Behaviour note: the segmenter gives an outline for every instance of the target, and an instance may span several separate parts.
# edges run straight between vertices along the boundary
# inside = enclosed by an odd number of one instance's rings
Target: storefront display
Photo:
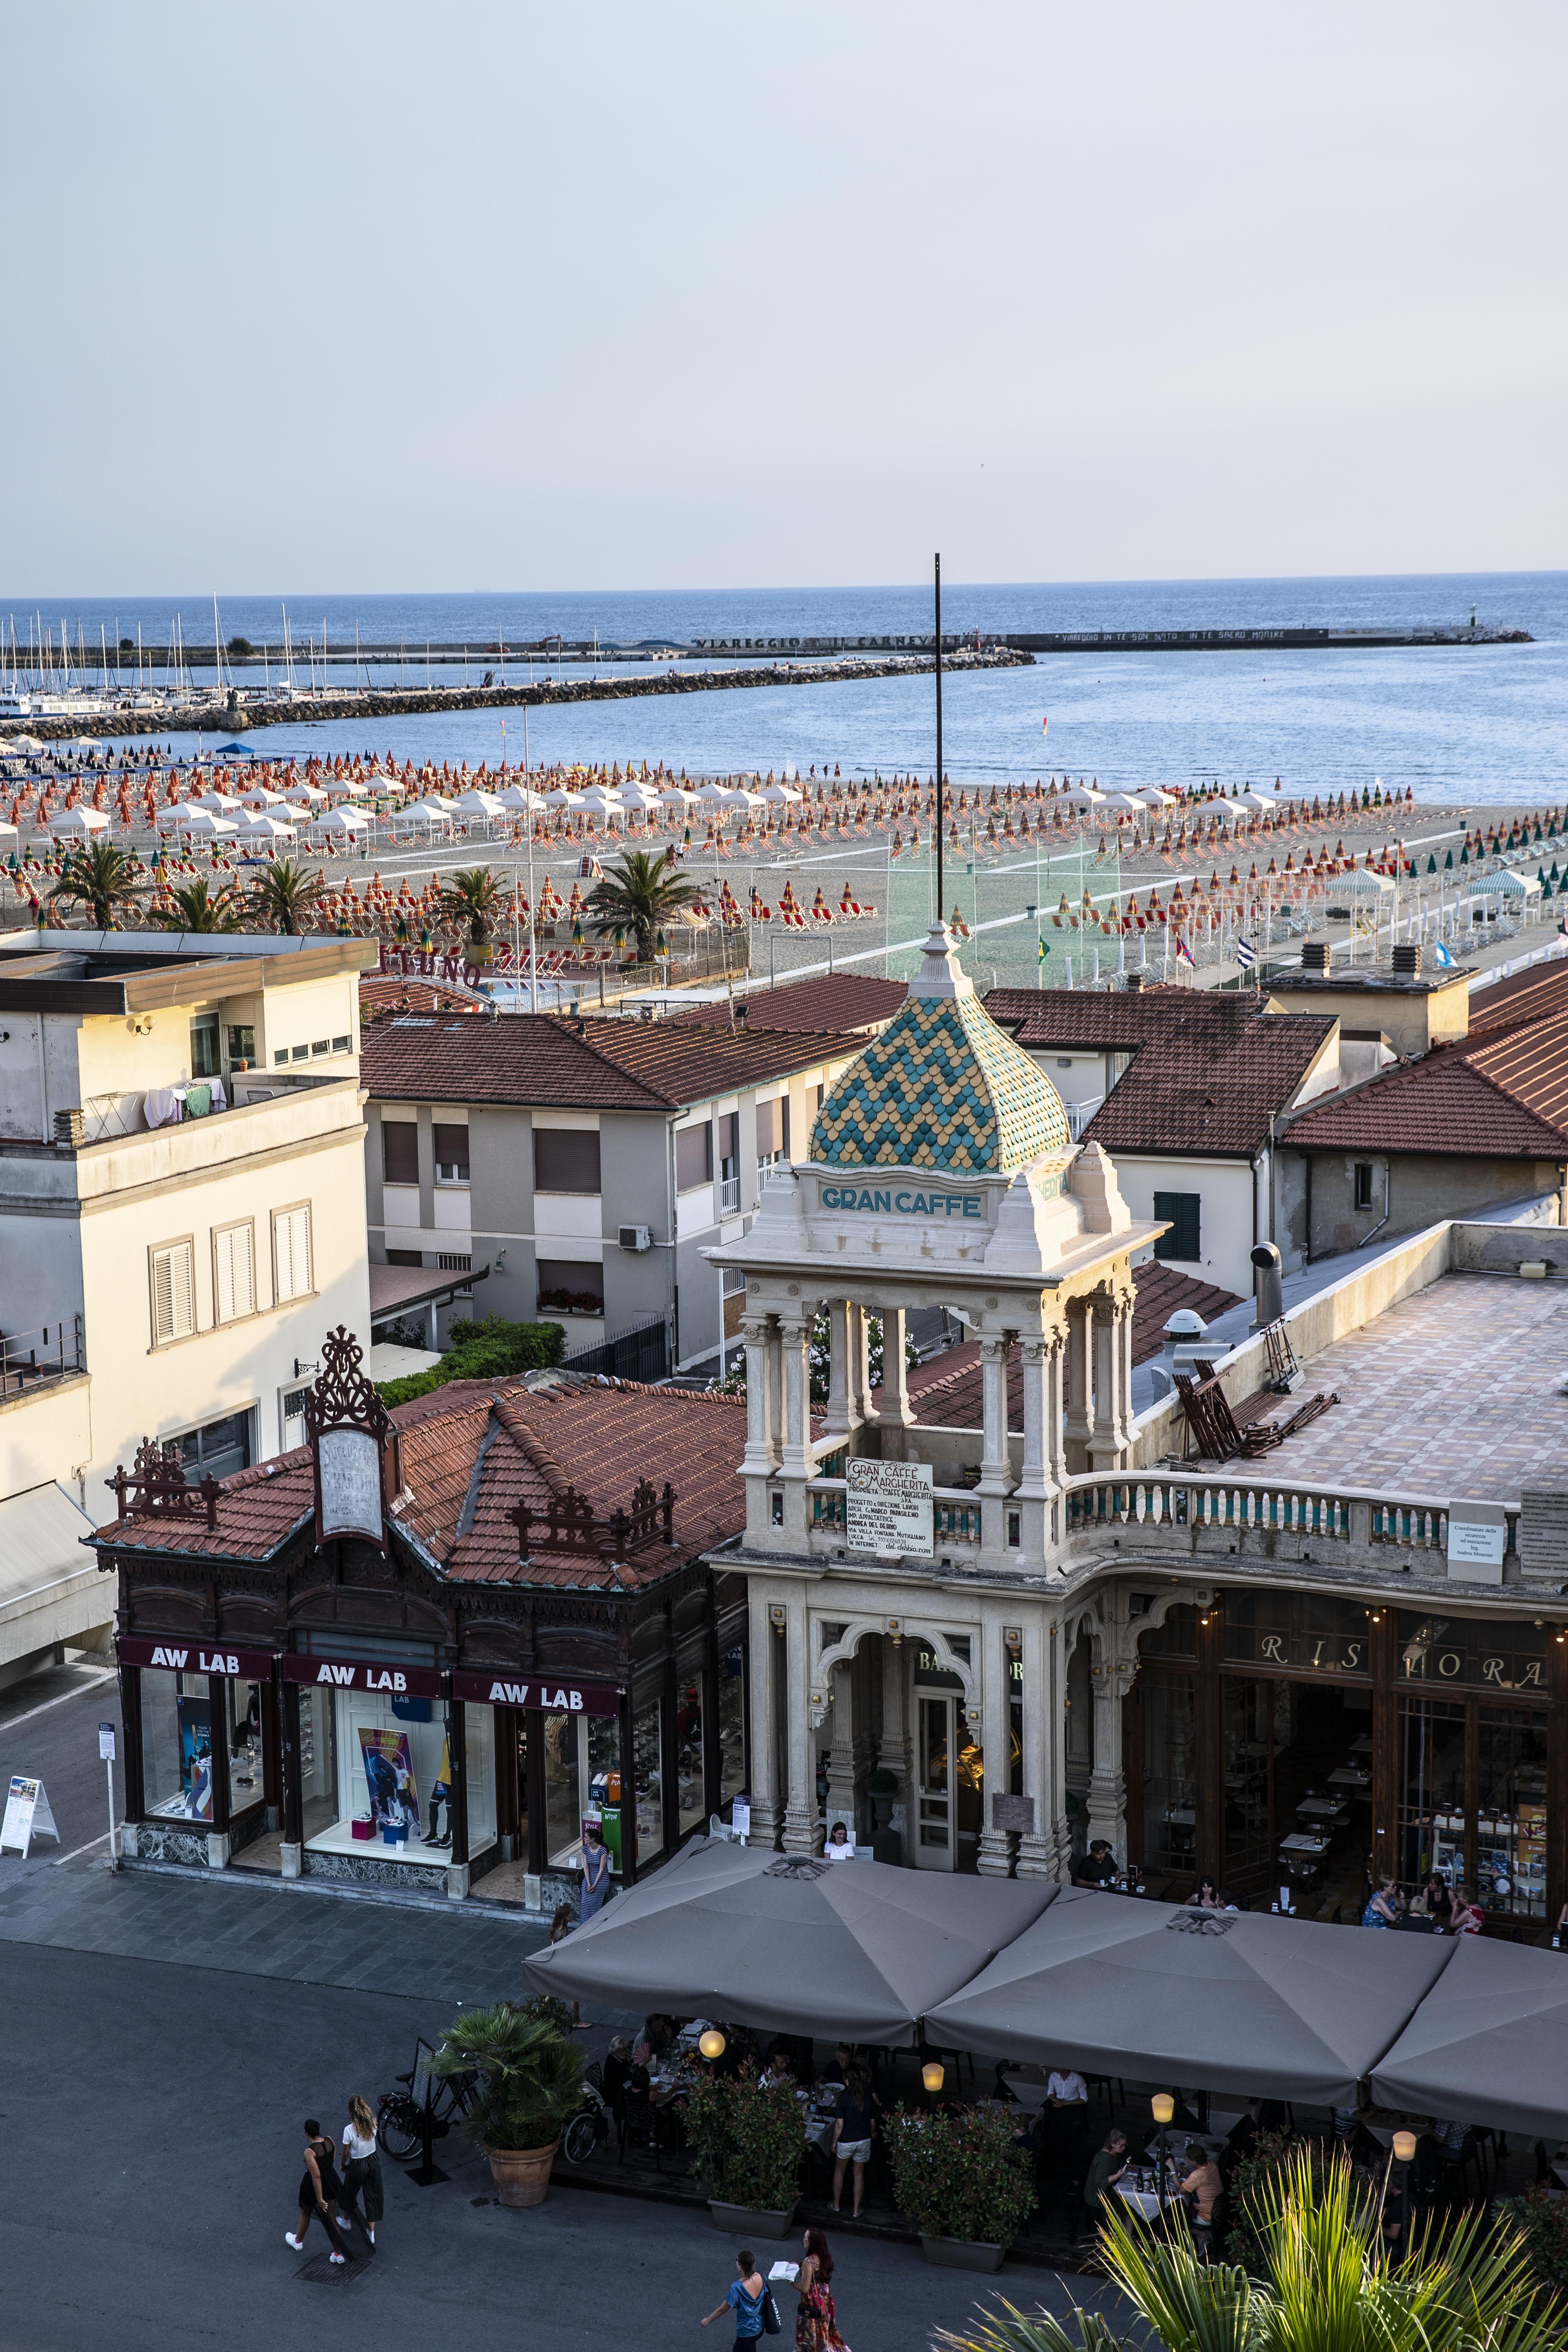
[[[660,1739],[662,1708],[656,1699],[638,1710],[633,1717],[633,1789],[639,1866],[663,1851],[663,1768]]]

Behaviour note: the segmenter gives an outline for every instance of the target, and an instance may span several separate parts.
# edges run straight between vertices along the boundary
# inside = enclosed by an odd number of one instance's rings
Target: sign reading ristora
[[[850,1550],[891,1555],[930,1557],[933,1554],[933,1471],[930,1464],[885,1460],[851,1455],[847,1462],[847,1545]]]

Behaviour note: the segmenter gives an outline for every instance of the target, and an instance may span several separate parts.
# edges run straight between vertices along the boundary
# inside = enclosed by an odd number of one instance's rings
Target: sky
[[[1197,5],[932,6],[928,0],[589,6],[279,0],[258,11],[167,0],[154,12],[78,0],[69,9],[7,9],[0,181],[10,246],[1,400],[0,596],[222,593],[822,585],[923,579],[935,545],[953,578],[992,582],[1538,569],[1566,562],[1568,14],[1559,0]]]

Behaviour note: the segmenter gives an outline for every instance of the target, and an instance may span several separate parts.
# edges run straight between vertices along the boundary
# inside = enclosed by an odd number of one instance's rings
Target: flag
[[[1044,963],[1050,951],[1049,945],[1041,936],[1037,942],[1037,962]]]
[[[1042,715],[1042,734],[1045,738],[1048,729],[1048,715]]]
[[[1238,940],[1236,944],[1236,960],[1239,967],[1244,971],[1252,969],[1257,961],[1256,950],[1250,943],[1244,940]]]
[[[1184,939],[1178,939],[1176,944],[1176,952],[1177,960],[1195,968],[1195,961]]]
[[[1435,962],[1442,969],[1454,969],[1455,960],[1444,943],[1439,940],[1434,943],[1433,952]]]

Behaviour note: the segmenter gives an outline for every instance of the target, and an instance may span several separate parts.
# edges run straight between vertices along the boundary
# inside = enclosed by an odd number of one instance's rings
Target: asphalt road
[[[0,1803],[13,1774],[42,1778],[60,1835],[58,1845],[45,1837],[32,1850],[48,1861],[69,1855],[88,1842],[101,1841],[99,1850],[107,1858],[109,1811],[105,1765],[99,1759],[99,1721],[112,1720],[117,1729],[117,1751],[123,1752],[123,1738],[119,1737],[120,1701],[117,1675],[100,1664],[72,1664],[37,1675],[0,1693]],[[118,1761],[115,1769],[117,1820],[123,1811],[123,1778]],[[13,1852],[0,1857],[0,1883],[19,1860]]]

